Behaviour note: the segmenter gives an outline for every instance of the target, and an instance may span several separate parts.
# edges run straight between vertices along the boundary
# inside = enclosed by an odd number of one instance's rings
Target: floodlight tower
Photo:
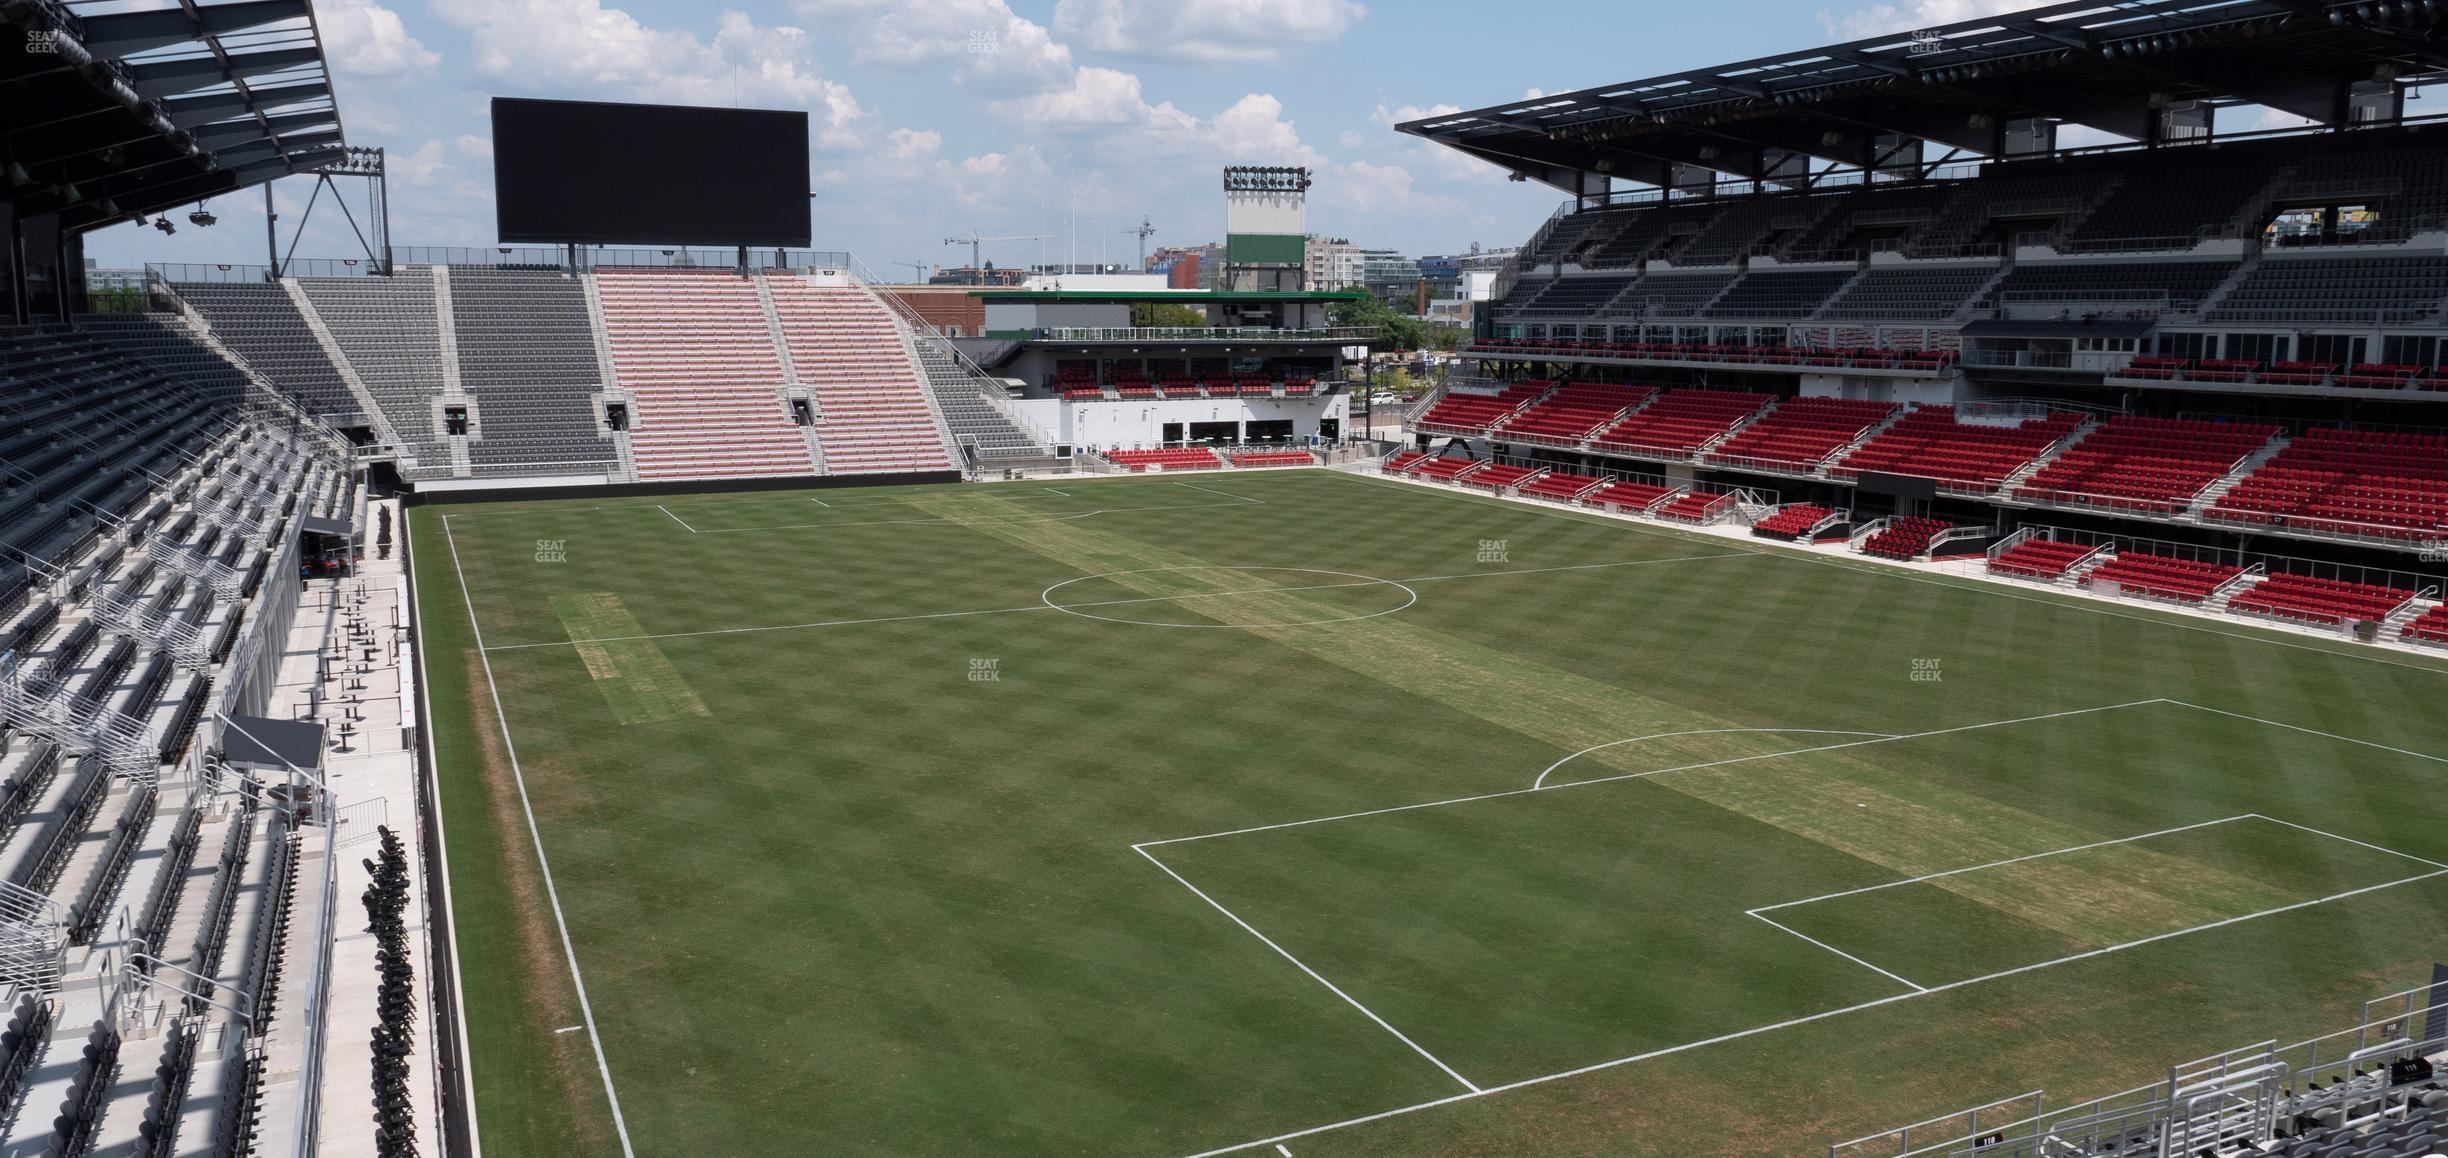
[[[1138,268],[1142,270],[1146,269],[1146,246],[1148,238],[1157,231],[1149,219],[1143,216],[1142,222],[1138,226],[1123,230],[1123,232],[1135,235],[1139,240]]]
[[[1231,166],[1222,171],[1227,205],[1225,252],[1225,288],[1238,291],[1297,291],[1305,288],[1305,198],[1312,181],[1309,168],[1293,166]]]

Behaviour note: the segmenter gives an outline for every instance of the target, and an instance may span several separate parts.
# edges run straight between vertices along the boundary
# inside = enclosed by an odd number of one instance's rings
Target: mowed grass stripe
[[[1641,735],[1719,728],[1727,733],[1674,737],[1672,756],[1645,744],[1601,749],[1576,761],[1636,773],[1787,750],[1794,745],[1769,735],[1731,731],[1745,727],[1427,628],[1396,616],[1355,622],[1247,628],[1248,633],[1571,751]],[[1981,796],[1899,779],[1863,756],[1830,752],[1803,764],[1764,759],[1661,776],[1662,785],[1909,876],[2110,837],[2001,807]],[[1065,563],[1117,586],[1157,596],[1205,588],[1241,590],[1250,577],[1180,551],[1089,526],[1064,524],[1023,529],[980,525],[979,532]],[[2252,883],[2178,861],[2132,878],[2062,867],[2061,893],[2091,896],[2096,910],[2140,913],[2139,920],[2178,926],[2215,920],[2218,909],[2185,898],[2247,893]],[[2050,928],[2081,911],[1976,877],[1947,878],[1935,886]],[[1265,592],[1233,597],[1231,610],[1262,624],[1336,619],[1348,610],[1308,592]],[[1194,614],[1223,615],[1205,600],[1184,600],[1178,606]],[[1584,766],[1576,779],[1599,776]],[[1704,560],[1668,566],[1711,566]]]
[[[551,601],[596,688],[621,724],[640,724],[713,714],[654,641],[639,638],[645,631],[615,593],[553,594]]]

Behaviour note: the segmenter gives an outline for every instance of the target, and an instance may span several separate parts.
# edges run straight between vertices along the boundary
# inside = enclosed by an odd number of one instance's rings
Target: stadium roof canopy
[[[19,220],[56,214],[65,231],[89,229],[343,160],[343,131],[310,0],[0,0],[0,106],[12,113],[0,132],[0,200]]]
[[[2025,121],[2070,122],[2148,143],[2161,140],[2162,111],[2185,102],[2262,105],[2333,127],[2355,119],[2357,101],[2385,98],[2393,111],[2404,88],[2448,75],[2442,0],[2124,0],[2066,3],[1643,80],[1555,94],[1405,122],[1398,130],[1444,144],[1576,194],[1600,193],[1607,177],[1660,186],[1672,185],[1679,165],[1755,180],[1783,180],[1813,157],[1857,170],[1885,167],[1898,137],[1984,157],[2009,156],[2008,126]]]

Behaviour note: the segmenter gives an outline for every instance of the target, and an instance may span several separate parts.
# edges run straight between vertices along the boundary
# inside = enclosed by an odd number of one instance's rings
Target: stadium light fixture
[[[207,209],[203,203],[199,202],[195,210],[189,214],[188,219],[193,225],[200,227],[210,227],[217,223],[217,217]]]
[[[176,233],[176,226],[167,216],[155,218],[154,226],[166,236]]]

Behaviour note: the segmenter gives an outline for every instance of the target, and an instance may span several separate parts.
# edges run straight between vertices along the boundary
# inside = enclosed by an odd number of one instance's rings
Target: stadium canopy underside
[[[1660,187],[1687,187],[1727,177],[1800,188],[1828,169],[1919,176],[1941,162],[2050,152],[2058,124],[2082,125],[2147,145],[2206,138],[2217,108],[2259,105],[2324,127],[2404,120],[2406,92],[2448,74],[2442,0],[2226,0],[2139,0],[2121,4],[2067,3],[1632,82],[1559,93],[1402,123],[1398,130],[1444,144],[1578,196],[1598,196],[1615,180]]]
[[[65,310],[81,263],[80,233],[336,162],[344,157],[343,129],[309,0],[115,0],[109,3],[69,3],[62,0],[0,0],[0,107],[11,111],[0,132],[0,234],[22,261],[0,256],[0,319],[24,320]]]

